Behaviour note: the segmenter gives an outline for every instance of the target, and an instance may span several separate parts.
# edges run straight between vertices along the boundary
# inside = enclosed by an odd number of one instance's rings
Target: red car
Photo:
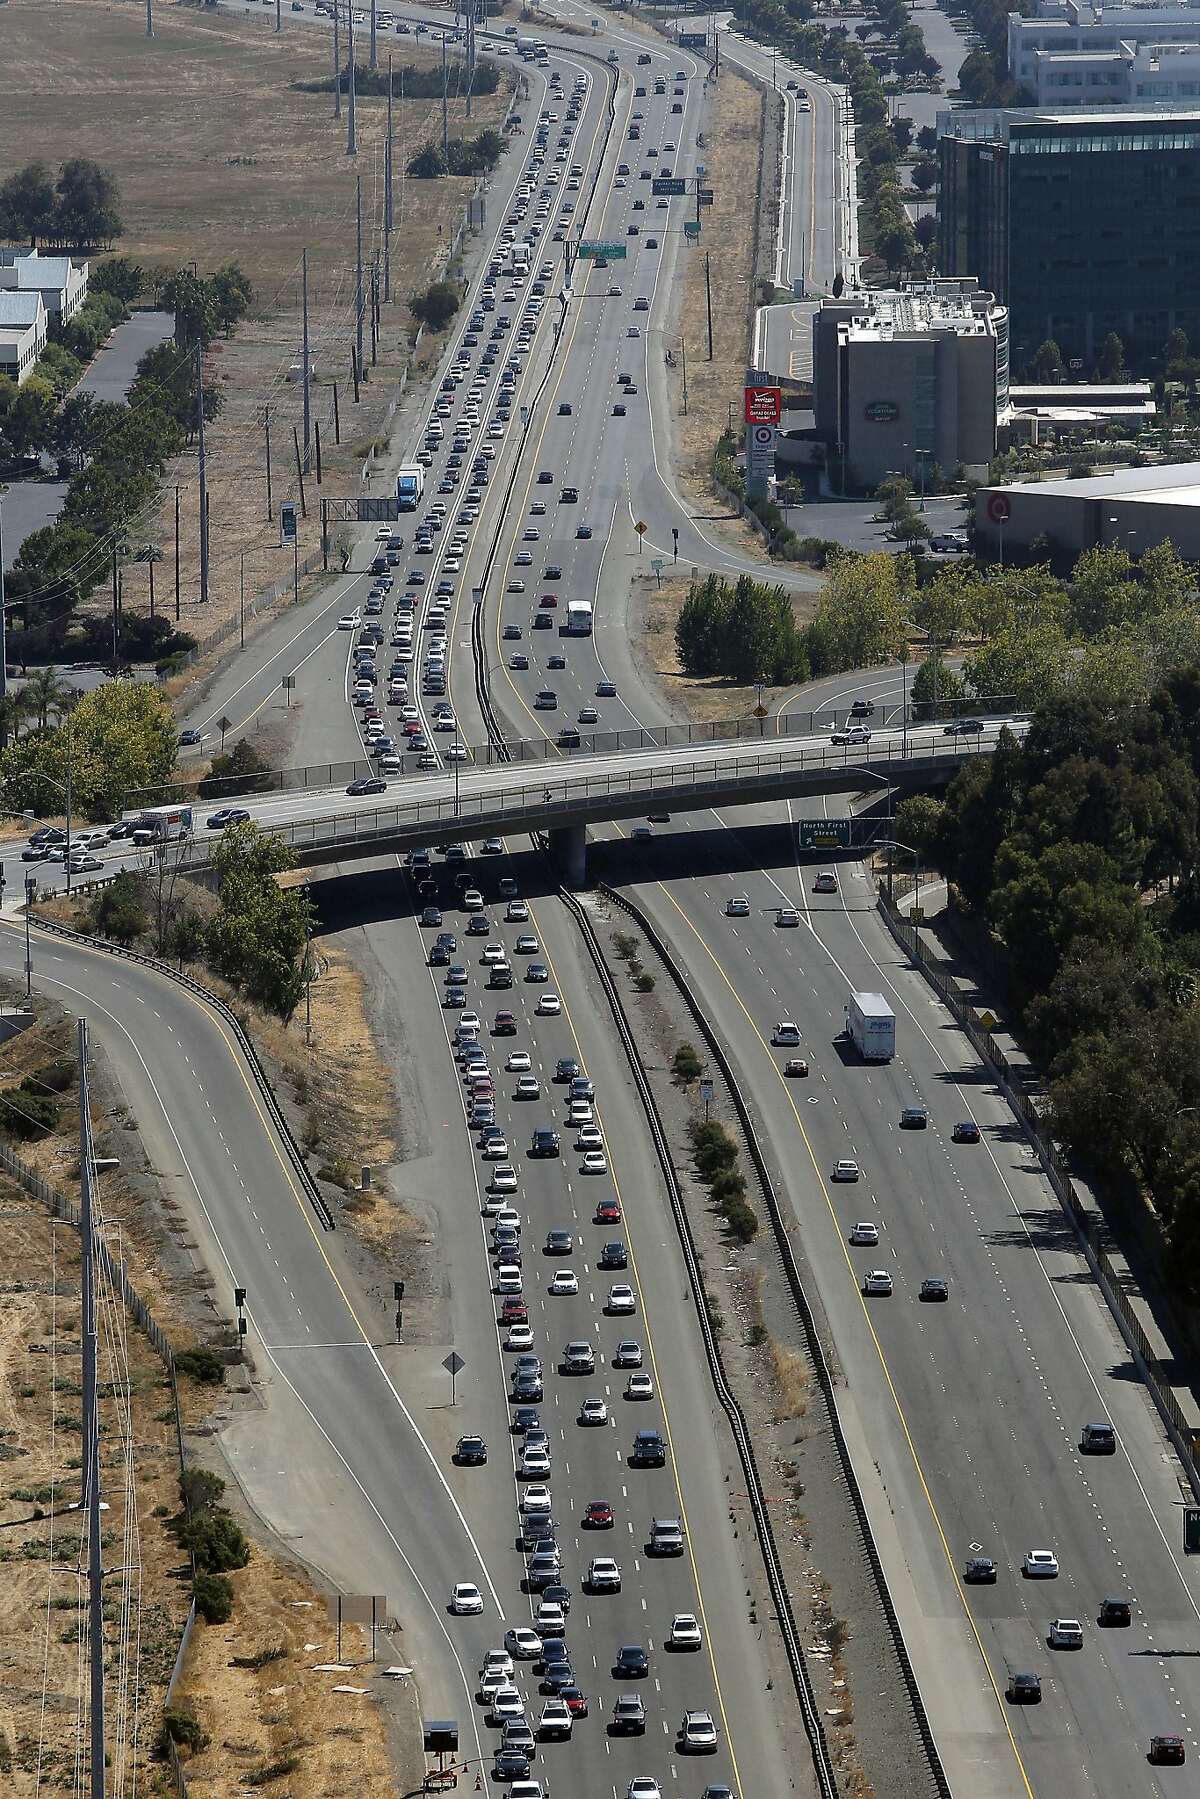
[[[518,1296],[511,1295],[506,1297],[503,1304],[499,1322],[504,1325],[528,1323],[528,1307],[524,1299]]]
[[[558,602],[557,594],[552,592],[545,592],[540,596],[539,603],[539,607],[543,609],[552,609],[557,608]]]
[[[560,1690],[560,1696],[565,1702],[573,1718],[588,1716],[588,1698],[578,1687],[567,1687]]]
[[[588,1503],[582,1522],[583,1528],[604,1529],[615,1527],[615,1518],[612,1505],[605,1501],[595,1500]]]
[[[493,1026],[493,1035],[508,1036],[515,1035],[517,1028],[514,1014],[507,1011],[501,1011],[496,1014]]]
[[[598,1204],[594,1217],[594,1222],[602,1224],[620,1223],[622,1214],[619,1202],[614,1199],[604,1199]]]

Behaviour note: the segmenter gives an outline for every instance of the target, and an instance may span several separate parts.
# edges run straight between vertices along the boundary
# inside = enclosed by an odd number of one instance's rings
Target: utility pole
[[[687,372],[686,351],[686,341],[681,335],[682,386],[683,415],[687,416],[688,406]]]
[[[356,95],[354,38],[353,33],[353,9],[352,4],[348,10],[349,69],[348,76],[348,106],[347,117],[348,123],[347,156],[357,156],[356,117],[355,99]]]
[[[154,566],[155,558],[153,551],[148,560],[149,580],[149,604],[151,621],[155,618]]]
[[[276,13],[275,32],[280,33],[282,29],[281,6],[282,0],[276,0]]]
[[[390,239],[393,226],[393,162],[394,158],[393,125],[392,59],[389,54],[388,61],[387,115],[385,150],[384,242],[383,261],[384,283],[383,296],[384,302],[390,302]]]
[[[356,373],[355,380],[357,401],[358,397],[357,386],[363,375],[363,349],[365,301],[363,272],[362,237],[361,174],[356,179]]]
[[[371,363],[373,367],[377,365],[378,340],[379,274],[377,262],[373,262],[371,269]]]
[[[78,1020],[80,1176],[80,1219],[82,1310],[81,1316],[83,1445],[82,1502],[88,1516],[88,1598],[90,1682],[90,1799],[104,1799],[106,1776],[104,1744],[104,1632],[101,1552],[100,1449],[97,1384],[97,1331],[94,1280],[94,1235],[92,1201],[92,1150],[87,1065],[88,1038],[86,1020]]]
[[[333,383],[333,402],[334,436],[335,445],[340,445],[341,441],[340,430],[339,385],[336,379]]]
[[[239,639],[240,647],[244,647],[245,589],[245,553],[243,549],[240,553],[239,613]]]
[[[334,22],[333,43],[334,65],[334,117],[339,121],[341,117],[341,76],[339,0],[334,0]]]
[[[174,554],[175,576],[175,620],[177,624],[180,620],[181,593],[180,580],[180,489],[177,483],[175,489],[175,531]]]
[[[146,35],[151,38],[154,35],[153,22],[153,0],[147,0],[147,26]]]
[[[198,450],[200,505],[200,599],[202,604],[207,604],[209,597],[209,533],[206,458],[204,418],[203,343],[197,339],[197,388]]]
[[[371,0],[370,11],[370,53],[369,66],[373,72],[377,67],[377,0]]]
[[[466,59],[467,81],[466,104],[466,117],[469,121],[472,116],[472,99],[475,63],[475,11],[474,0],[468,0],[466,35],[467,54]]]
[[[302,343],[303,365],[303,412],[304,468],[308,468],[311,456],[310,362],[307,269],[307,248],[302,250]],[[711,356],[711,330],[710,326],[710,360]]]
[[[301,508],[301,517],[306,518],[307,514],[305,497],[302,462],[298,429],[293,425],[294,443]]]
[[[705,260],[705,273],[707,320],[708,359],[710,362],[714,359],[712,309],[710,271],[710,253],[706,251]]]
[[[321,444],[319,420],[315,420],[314,425],[314,441],[316,476],[317,485],[320,486],[322,482],[322,461]]]
[[[7,722],[3,708],[7,692],[6,637],[3,507],[3,493],[8,490],[0,487],[0,748],[7,745],[8,733]]]
[[[111,553],[111,589],[112,611],[112,662],[114,676],[119,666],[119,599],[117,550],[114,543]]]
[[[447,43],[446,34],[443,29],[441,41],[442,77],[442,141],[443,157],[448,163],[448,82]]]
[[[271,456],[270,421],[270,405],[264,405],[264,412],[265,452],[266,458],[266,492],[269,522],[273,520],[272,469]]]

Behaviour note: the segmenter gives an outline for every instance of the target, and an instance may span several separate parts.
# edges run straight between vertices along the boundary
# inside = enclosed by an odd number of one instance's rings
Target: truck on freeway
[[[182,839],[191,835],[193,828],[193,814],[191,806],[175,804],[143,809],[134,816],[131,837],[134,845],[147,846]]]
[[[421,499],[424,487],[424,468],[419,464],[401,466],[398,470],[396,480],[396,494],[399,510],[404,511],[415,510]]]
[[[881,994],[868,992],[851,992],[845,1010],[845,1026],[847,1035],[865,1062],[888,1062],[894,1057],[896,1045],[895,1013]]]
[[[590,636],[593,632],[593,603],[588,600],[573,600],[568,602],[566,610],[565,635]]]

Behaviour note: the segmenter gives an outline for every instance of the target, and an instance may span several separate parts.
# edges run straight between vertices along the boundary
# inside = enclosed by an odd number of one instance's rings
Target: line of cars
[[[627,1541],[634,1509],[647,1508],[644,1553],[648,1560],[680,1561],[687,1550],[681,1520],[657,1499],[657,1474],[669,1460],[664,1427],[652,1417],[659,1397],[639,1339],[617,1334],[639,1310],[639,1295],[629,1280],[621,1198],[609,1177],[594,1189],[590,1214],[594,1237],[575,1210],[574,1172],[610,1175],[594,1086],[568,1042],[535,1042],[561,1009],[544,1005],[548,972],[526,902],[497,864],[467,864],[459,846],[446,844],[439,863],[417,851],[410,860],[431,972],[444,1008],[463,1095],[465,1122],[474,1135],[499,1341],[509,1372],[509,1431],[517,1496],[516,1531],[530,1622],[512,1625],[480,1666],[477,1696],[498,1736],[492,1774],[509,1784],[513,1799],[543,1799],[545,1784],[533,1770],[543,1745],[570,1739],[595,1708],[584,1686],[570,1614],[578,1591],[601,1604],[621,1592],[628,1574],[615,1554],[589,1553],[571,1568],[571,1542],[617,1532]],[[606,1706],[608,1738],[641,1737],[664,1722],[639,1684],[654,1678],[654,1645],[618,1642],[610,1663],[616,1690]],[[613,1433],[626,1404],[635,1408],[636,1424],[613,1461],[614,1489],[578,1505],[578,1517],[560,1516],[562,1494],[554,1473],[560,1455],[576,1480],[590,1458],[572,1433]],[[721,1735],[711,1708],[688,1706],[674,1735],[678,1755],[717,1753]],[[663,1651],[684,1656],[704,1648],[704,1632],[694,1609],[679,1608],[663,1626]],[[525,1015],[502,995],[499,1010],[490,1011],[497,970],[525,970]],[[488,1466],[489,1448],[482,1433],[467,1433],[458,1440],[453,1461],[463,1471]],[[453,1614],[478,1615],[486,1605],[477,1584],[462,1581],[449,1596]],[[563,1342],[551,1371],[540,1319],[561,1309]],[[662,1776],[637,1773],[623,1790],[639,1799],[663,1792]],[[530,1109],[525,1165],[515,1150],[517,1119]],[[621,1378],[615,1406],[601,1387],[606,1365]],[[709,1799],[733,1799],[731,1787],[719,1781],[704,1789]],[[530,1212],[545,1208],[548,1180],[554,1197],[535,1233]],[[613,1437],[595,1438],[603,1456]],[[538,1695],[524,1689],[531,1675]],[[596,1281],[596,1310],[588,1300]]]

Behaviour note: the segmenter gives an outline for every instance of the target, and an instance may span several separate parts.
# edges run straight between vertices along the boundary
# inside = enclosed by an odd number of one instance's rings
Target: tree
[[[37,671],[28,681],[25,691],[29,699],[31,712],[37,719],[39,729],[46,730],[50,712],[62,712],[72,691],[60,676],[52,664]]]
[[[435,332],[443,330],[453,318],[459,307],[459,292],[453,284],[444,280],[432,283],[426,290],[412,294],[409,299],[409,308],[415,318],[428,329]]]
[[[918,130],[916,136],[916,146],[918,150],[927,155],[936,155],[938,151],[938,134],[935,126],[925,125]]]
[[[932,247],[937,237],[938,231],[936,216],[931,213],[925,213],[914,222],[914,234],[917,242],[922,250],[928,252]]]
[[[947,667],[939,654],[935,653],[926,658],[914,675],[910,687],[913,720],[936,720],[954,715],[967,690],[966,683],[956,671]]]
[[[917,245],[911,221],[905,216],[892,219],[876,237],[875,248],[884,261],[889,271],[895,271],[912,264],[917,255]]]
[[[939,184],[939,165],[934,161],[922,161],[915,163],[910,174],[913,187],[923,194],[928,194]]]
[[[114,682],[86,693],[71,714],[72,791],[79,814],[93,818],[115,818],[130,791],[164,785],[174,766],[178,738],[170,702],[148,683]],[[0,754],[0,774],[15,807],[42,815],[59,810],[67,776],[67,731],[61,728],[27,736]]]
[[[174,337],[178,346],[208,345],[215,333],[219,320],[218,299],[212,283],[196,276],[189,268],[181,268],[169,277],[162,290],[162,304],[175,314]]]
[[[51,445],[54,436],[57,396],[51,383],[34,373],[23,383],[3,420],[2,432],[13,457],[24,458],[39,455]]]
[[[1057,384],[1062,381],[1064,372],[1063,361],[1060,349],[1055,340],[1045,340],[1034,354],[1032,365],[1035,379],[1042,384]]]
[[[146,904],[146,890],[144,878],[139,874],[126,870],[120,872],[111,883],[100,891],[91,908],[91,924],[94,931],[127,947],[148,931],[149,921]]]
[[[290,1017],[304,990],[302,958],[312,914],[309,900],[300,888],[282,889],[273,877],[291,865],[291,854],[279,838],[259,832],[252,822],[227,829],[215,853],[220,909],[207,928],[206,951],[213,967],[260,1005],[286,1019]]]
[[[944,802],[929,794],[918,793],[907,797],[897,803],[895,818],[895,838],[915,850],[922,863],[937,863],[944,823]]]
[[[142,288],[145,278],[145,270],[128,256],[112,257],[96,265],[89,276],[89,294],[108,293],[128,306],[136,300]]]
[[[914,583],[910,558],[876,552],[853,559],[839,559],[831,568],[814,617],[802,635],[813,675],[852,668],[874,666],[893,660],[906,640],[905,613]]]
[[[1057,624],[1016,623],[1000,630],[984,644],[966,655],[963,667],[976,694],[995,698],[1008,697],[1018,707],[1035,707],[1061,688],[1070,655],[1068,640]]]
[[[1109,332],[1103,340],[1096,366],[1097,377],[1102,382],[1112,383],[1118,381],[1124,373],[1124,351],[1122,341],[1117,332]]]
[[[56,188],[55,234],[57,241],[83,248],[110,242],[123,232],[123,224],[118,208],[118,192],[111,174],[89,159],[80,157],[69,160],[62,167]]]
[[[52,235],[54,229],[56,201],[53,181],[49,168],[42,162],[32,162],[0,184],[0,235],[18,239],[27,239],[32,246]]]
[[[247,738],[241,738],[229,752],[214,756],[209,773],[199,785],[199,796],[205,800],[231,797],[269,790],[271,783],[267,765]]]
[[[253,285],[249,277],[236,262],[230,262],[218,269],[211,281],[216,319],[221,330],[228,336],[249,308],[254,296]]]
[[[440,149],[431,144],[426,146],[410,159],[407,169],[409,175],[418,179],[435,179],[446,173],[446,162]]]

